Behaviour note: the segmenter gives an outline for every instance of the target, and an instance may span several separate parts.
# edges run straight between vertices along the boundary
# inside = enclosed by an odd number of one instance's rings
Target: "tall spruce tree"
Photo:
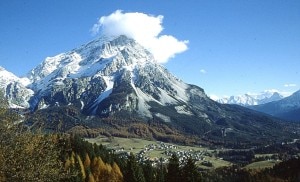
[[[182,168],[182,176],[181,181],[184,182],[197,182],[201,181],[200,174],[198,170],[194,160],[192,158],[188,158],[185,164]]]
[[[127,182],[145,182],[145,178],[143,174],[142,169],[137,162],[135,156],[131,153],[129,157],[128,157],[126,169],[124,177],[124,181]]]
[[[176,154],[173,154],[169,160],[169,162],[167,168],[166,182],[180,182],[180,170],[179,159]]]
[[[151,182],[155,181],[156,172],[154,167],[152,165],[150,161],[148,159],[143,165],[142,169],[143,168],[144,175],[146,182]]]
[[[159,182],[165,182],[166,172],[167,174],[166,169],[166,168],[163,163],[163,158],[160,158],[159,161],[159,163],[157,167],[157,174],[156,181]]]

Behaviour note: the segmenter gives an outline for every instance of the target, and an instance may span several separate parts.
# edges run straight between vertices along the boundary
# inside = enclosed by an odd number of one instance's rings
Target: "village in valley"
[[[163,164],[167,164],[170,158],[174,153],[179,158],[179,162],[182,163],[188,159],[188,158],[192,158],[196,163],[198,165],[204,168],[208,168],[225,166],[229,166],[233,164],[220,158],[215,155],[217,151],[206,148],[199,146],[186,146],[166,143],[159,141],[150,141],[141,139],[129,138],[121,138],[117,137],[109,138],[102,136],[95,138],[85,139],[92,143],[102,144],[108,148],[113,150],[117,154],[122,155],[126,157],[131,153],[135,154],[139,162],[143,162],[150,161],[153,166],[163,163]]]

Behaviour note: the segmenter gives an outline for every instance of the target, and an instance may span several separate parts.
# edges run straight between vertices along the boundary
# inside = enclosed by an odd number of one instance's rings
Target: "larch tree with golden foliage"
[[[65,173],[63,164],[60,161],[60,149],[58,145],[58,136],[54,134],[50,135],[46,135],[39,133],[32,133],[21,125],[15,124],[18,119],[18,115],[10,110],[8,107],[8,103],[3,96],[3,94],[0,94],[0,139],[1,137],[0,146],[0,181],[49,181],[59,181],[67,178],[69,174]]]

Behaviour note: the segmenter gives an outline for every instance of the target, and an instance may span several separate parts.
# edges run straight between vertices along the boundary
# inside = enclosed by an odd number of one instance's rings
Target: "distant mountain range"
[[[266,103],[280,100],[286,96],[286,94],[285,93],[281,93],[275,90],[267,90],[257,94],[251,93],[253,94],[249,93],[242,95],[226,97],[215,99],[215,101],[216,101],[223,104],[235,104],[243,106],[250,106],[264,104]]]
[[[41,127],[49,131],[59,131],[70,132],[77,131],[80,127],[80,132],[87,136],[102,134],[122,136],[136,136],[170,141],[185,142],[189,139],[196,143],[203,142],[239,144],[261,144],[265,142],[290,139],[298,136],[292,124],[288,124],[264,114],[236,105],[224,105],[210,99],[200,87],[188,84],[175,77],[162,66],[155,61],[152,54],[135,41],[124,36],[109,39],[99,38],[72,50],[55,56],[46,58],[42,63],[28,73],[27,78],[19,78],[2,68],[0,70],[0,87],[9,102],[11,107],[29,110],[24,122],[29,127]],[[274,93],[271,97],[264,100],[282,98]],[[283,126],[287,129],[282,130]]]
[[[270,102],[265,104],[253,106],[249,108],[269,114],[283,119],[296,121],[300,121],[300,90],[294,93],[290,96],[277,101]]]
[[[235,96],[226,97],[218,99],[213,99],[216,101],[223,104],[234,104],[239,105],[258,111],[277,117],[286,120],[296,121],[300,121],[300,99],[299,94],[300,90],[296,92],[291,95],[287,95],[286,93],[282,93],[275,90],[268,90],[262,92],[258,94],[247,94]]]

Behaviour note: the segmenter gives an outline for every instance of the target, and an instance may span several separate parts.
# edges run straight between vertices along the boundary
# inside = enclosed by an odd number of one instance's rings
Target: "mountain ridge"
[[[214,100],[220,103],[225,104],[237,104],[243,106],[250,106],[264,104],[270,102],[279,100],[289,95],[285,94],[287,93],[282,93],[276,90],[265,90],[265,91],[258,93],[248,93],[241,95],[227,97],[219,98],[215,98]]]
[[[300,107],[300,90],[298,90],[291,95],[278,101],[276,101],[264,104],[262,105],[254,106],[250,107],[255,110],[269,114],[273,116],[288,120],[300,121],[300,111],[299,113]]]

